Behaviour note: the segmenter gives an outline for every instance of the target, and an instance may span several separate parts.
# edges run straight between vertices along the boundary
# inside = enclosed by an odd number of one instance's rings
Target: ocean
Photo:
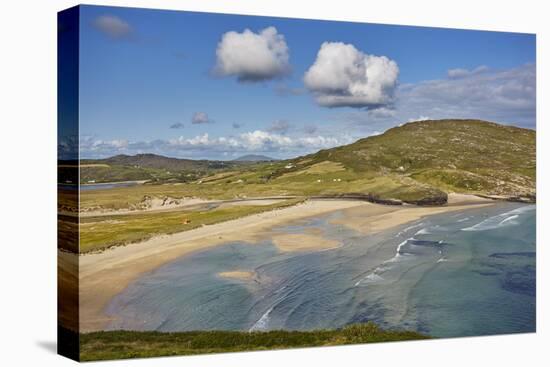
[[[536,325],[536,205],[501,202],[493,206],[431,216],[373,235],[365,235],[332,222],[342,214],[337,212],[273,229],[285,233],[300,233],[314,229],[323,231],[326,237],[340,241],[344,245],[336,249],[313,252],[281,252],[268,240],[254,244],[234,242],[175,260],[137,279],[111,301],[105,312],[115,318],[108,329],[177,331],[192,330],[270,330],[274,329],[307,330],[325,328],[337,328],[353,323],[372,321],[384,328],[414,330],[436,337],[452,337],[534,332]],[[237,270],[254,271],[256,275],[252,280],[222,278],[218,273]]]

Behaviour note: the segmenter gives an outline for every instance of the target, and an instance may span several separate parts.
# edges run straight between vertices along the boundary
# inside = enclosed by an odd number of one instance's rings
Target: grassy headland
[[[82,361],[168,356],[247,351],[269,350],[354,344],[427,339],[427,336],[411,331],[389,331],[381,329],[373,323],[351,325],[341,329],[331,330],[295,331],[244,332],[234,331],[197,331],[168,333],[160,332],[115,331],[86,333],[80,335],[80,356]]]

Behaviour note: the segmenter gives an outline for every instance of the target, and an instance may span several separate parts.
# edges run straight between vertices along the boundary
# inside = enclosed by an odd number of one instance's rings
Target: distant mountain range
[[[147,154],[127,155],[123,154],[103,159],[84,159],[80,161],[80,183],[94,183],[147,180],[154,182],[187,182],[218,171],[229,169],[251,163],[249,162],[225,161],[211,160],[196,160],[167,157],[149,153]]]
[[[240,157],[233,160],[235,162],[267,162],[276,161],[277,159],[262,155],[256,155],[250,154],[252,155],[245,155]]]
[[[148,154],[127,155],[123,154],[103,159],[81,160],[81,164],[95,164],[99,163],[111,165],[118,165],[157,169],[178,170],[199,170],[225,168],[234,164],[230,163],[232,162],[212,160],[196,160],[167,157],[150,153]]]

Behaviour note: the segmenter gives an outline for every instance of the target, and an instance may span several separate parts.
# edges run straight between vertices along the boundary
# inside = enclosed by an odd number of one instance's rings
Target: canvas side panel
[[[79,154],[78,150],[79,136],[79,30],[79,7],[74,7],[58,13],[58,146],[58,353],[74,360],[79,360],[79,287],[78,280],[79,220],[78,216],[79,208]]]

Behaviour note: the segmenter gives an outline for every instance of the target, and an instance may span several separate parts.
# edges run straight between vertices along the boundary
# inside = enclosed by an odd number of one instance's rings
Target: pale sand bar
[[[462,205],[458,201],[451,205],[439,207],[388,206],[352,200],[310,200],[305,203],[290,207],[253,215],[230,221],[207,226],[171,235],[159,236],[143,242],[115,248],[98,254],[83,255],[79,257],[79,280],[81,332],[100,330],[109,323],[110,318],[104,314],[104,310],[111,298],[125,289],[128,284],[145,273],[153,270],[170,261],[194,252],[207,249],[227,242],[240,241],[253,243],[263,238],[272,238],[282,246],[281,250],[287,251],[294,245],[299,247],[299,251],[305,250],[324,249],[340,245],[323,241],[321,236],[314,234],[300,235],[299,241],[293,237],[278,237],[269,230],[275,226],[338,210],[344,210],[344,219],[335,221],[364,233],[371,233],[416,220],[424,216],[492,204],[490,200],[474,204]]]
[[[222,272],[218,273],[218,275],[224,278],[236,279],[241,280],[252,280],[256,274],[252,271],[244,271],[240,270],[238,271],[232,271]]]
[[[333,240],[324,238],[322,235],[304,234],[276,234],[270,237],[274,245],[281,251],[285,252],[302,251],[319,250],[336,248],[340,246],[340,242]]]

